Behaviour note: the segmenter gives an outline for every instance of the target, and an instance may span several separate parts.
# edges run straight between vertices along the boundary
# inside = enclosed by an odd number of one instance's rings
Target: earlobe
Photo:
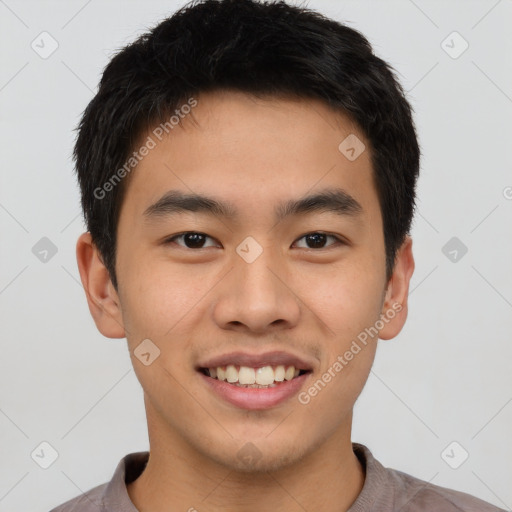
[[[414,271],[415,264],[412,249],[412,240],[408,235],[397,253],[393,273],[389,281],[381,313],[381,318],[384,326],[379,333],[379,338],[385,340],[391,339],[398,335],[405,323],[408,311],[408,297],[410,280]]]
[[[105,336],[111,338],[125,338],[125,332],[119,298],[111,281],[108,271],[102,262],[100,254],[92,239],[90,232],[84,232],[78,239],[76,246],[76,256],[81,280],[86,296],[90,312],[99,331]]]

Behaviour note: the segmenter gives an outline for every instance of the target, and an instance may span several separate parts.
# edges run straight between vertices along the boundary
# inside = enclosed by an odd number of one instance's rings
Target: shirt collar
[[[127,489],[127,485],[138,478],[144,470],[149,459],[149,451],[128,454],[120,461],[111,480],[105,489],[102,501],[104,509],[109,511],[124,512],[138,512],[130,498]]]

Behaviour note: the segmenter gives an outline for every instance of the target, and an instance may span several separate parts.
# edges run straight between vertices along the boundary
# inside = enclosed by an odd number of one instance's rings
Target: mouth
[[[253,410],[270,408],[278,405],[298,393],[313,372],[312,365],[292,355],[281,352],[272,352],[259,355],[240,353],[229,354],[206,361],[196,368],[203,381],[214,394],[233,405],[243,409]]]
[[[207,377],[239,387],[257,389],[266,389],[276,387],[310,372],[310,370],[299,369],[292,365],[288,366],[282,365],[271,366],[269,365],[255,368],[246,366],[241,366],[230,364],[230,365],[207,368],[199,368],[200,372]]]

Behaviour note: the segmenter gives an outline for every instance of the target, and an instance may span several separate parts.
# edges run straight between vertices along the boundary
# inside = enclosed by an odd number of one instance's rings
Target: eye
[[[182,239],[185,245],[179,244],[180,246],[191,249],[201,249],[209,246],[204,245],[206,239],[214,240],[207,235],[203,233],[197,232],[186,232],[181,234],[175,235],[165,240],[163,244],[168,244],[174,242],[175,240]]]
[[[213,240],[213,238],[203,233],[190,231],[175,235],[165,240],[164,244],[176,243],[178,245],[187,249],[201,249],[214,246],[216,245],[205,245],[205,241],[208,239]],[[306,244],[310,246],[298,248],[315,249],[322,249],[326,247],[326,240],[330,238],[336,242],[327,246],[327,247],[338,244],[344,245],[345,243],[342,239],[336,236],[321,232],[313,232],[302,236],[299,240],[304,239]],[[177,243],[176,240],[182,240],[182,243]]]
[[[326,239],[330,238],[333,239],[341,244],[345,244],[345,242],[340,238],[334,235],[330,235],[326,233],[320,232],[313,232],[305,235],[298,239],[299,240],[305,239],[306,244],[310,244],[314,247],[304,247],[310,249],[320,249],[324,248]],[[330,245],[336,245],[335,243]]]

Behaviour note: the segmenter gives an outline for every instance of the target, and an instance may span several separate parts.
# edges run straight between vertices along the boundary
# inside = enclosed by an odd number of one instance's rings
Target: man
[[[115,56],[104,71],[99,91],[84,113],[74,151],[88,231],[77,240],[77,260],[90,311],[101,334],[111,338],[127,338],[134,369],[144,391],[151,452],[132,453],[121,460],[112,480],[54,509],[54,511],[168,512],[175,511],[379,511],[495,511],[499,509],[472,496],[427,483],[403,472],[384,468],[364,445],[351,442],[352,410],[369,374],[379,339],[395,338],[406,321],[409,283],[415,266],[409,231],[414,210],[420,153],[409,105],[391,67],[374,55],[368,41],[356,31],[309,10],[281,3],[262,3],[251,0],[209,0],[189,4]]]

